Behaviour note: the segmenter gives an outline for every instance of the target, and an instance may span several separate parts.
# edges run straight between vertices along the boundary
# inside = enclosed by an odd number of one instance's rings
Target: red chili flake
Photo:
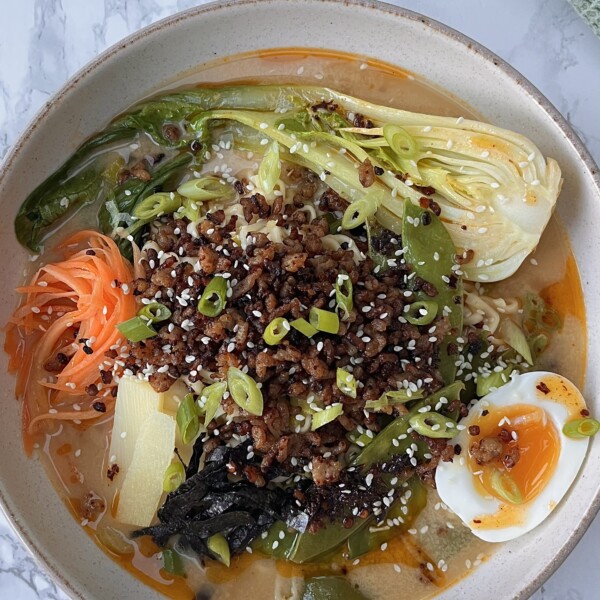
[[[474,436],[478,436],[480,433],[480,427],[477,425],[470,425],[468,429],[470,435]]]
[[[544,394],[546,394],[550,393],[550,390],[546,384],[542,381],[535,387]]]
[[[107,476],[110,481],[113,481],[114,477],[119,473],[119,467],[117,464],[113,464],[108,470],[107,472]]]
[[[487,416],[489,414],[489,410],[486,409],[482,411],[482,416]]]
[[[590,411],[586,409],[582,409],[580,412],[581,416],[586,417],[590,416]]]

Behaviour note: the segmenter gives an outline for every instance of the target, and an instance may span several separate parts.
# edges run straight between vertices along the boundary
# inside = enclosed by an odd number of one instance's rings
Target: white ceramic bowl
[[[182,13],[150,26],[108,50],[78,74],[41,110],[7,157],[0,175],[0,255],[3,259],[0,299],[0,323],[5,322],[15,303],[14,287],[21,279],[27,255],[14,238],[12,222],[20,203],[36,185],[58,167],[84,139],[102,127],[115,115],[178,74],[213,58],[268,47],[327,47],[379,58],[416,72],[463,99],[493,123],[521,132],[535,140],[544,153],[555,158],[562,167],[565,182],[558,211],[568,231],[580,269],[589,319],[588,366],[586,396],[596,414],[600,413],[598,376],[600,357],[600,320],[593,318],[600,306],[600,236],[596,235],[600,218],[600,177],[593,161],[565,120],[531,84],[496,56],[457,32],[419,15],[381,3],[356,0],[341,2],[329,0],[248,0],[207,5]],[[14,399],[12,378],[6,374],[6,356],[0,357],[0,500],[19,534],[35,556],[72,597],[85,599],[158,598],[158,594],[117,566],[95,546],[64,507],[38,461],[29,461],[22,450],[18,403]],[[525,598],[551,574],[577,542],[599,508],[600,493],[600,441],[593,441],[584,468],[568,496],[542,526],[523,538],[507,544],[475,572],[441,597],[454,599],[484,596],[499,599]]]

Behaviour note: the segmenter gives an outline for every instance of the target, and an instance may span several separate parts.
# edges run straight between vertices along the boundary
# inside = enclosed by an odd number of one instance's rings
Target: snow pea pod
[[[429,406],[433,411],[441,401],[445,406],[460,397],[460,393],[464,388],[464,383],[456,381],[426,398],[418,401],[413,405],[407,414],[398,417],[386,426],[374,439],[371,443],[362,450],[354,460],[353,464],[362,465],[366,468],[373,464],[383,462],[390,459],[393,455],[404,453],[409,446],[415,442],[407,433],[410,426],[409,420],[419,414],[419,409]],[[414,454],[417,459],[425,449],[425,445],[417,443],[419,450]],[[448,401],[443,403],[442,398]]]
[[[454,273],[456,250],[448,232],[438,217],[430,211],[405,200],[402,222],[402,238],[405,249],[405,259],[412,267],[417,276],[436,287],[437,294],[432,298],[420,290],[416,293],[417,301],[435,301],[438,305],[440,314],[449,318],[452,330],[443,340],[440,349],[440,371],[447,386],[454,381],[456,372],[456,337],[462,332],[463,312],[462,306],[463,290],[461,278]]]

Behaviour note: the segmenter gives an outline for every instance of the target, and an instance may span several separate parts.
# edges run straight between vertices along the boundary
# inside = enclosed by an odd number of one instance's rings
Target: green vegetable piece
[[[301,600],[368,600],[368,598],[356,589],[356,587],[346,578],[339,576],[322,576],[308,579],[305,584],[303,595]]]
[[[263,338],[266,343],[270,345],[274,345],[278,344],[286,337],[290,330],[290,324],[286,318],[279,317],[272,320],[266,328],[263,334]]]
[[[133,212],[133,216],[144,223],[148,223],[153,221],[161,216],[171,214],[176,211],[181,207],[182,199],[180,195],[172,192],[162,192],[153,194],[149,196],[137,204]],[[134,223],[137,225],[138,221]]]
[[[236,404],[249,413],[257,416],[261,416],[263,411],[263,396],[261,391],[254,379],[236,367],[230,367],[227,374],[227,380],[230,393]]]
[[[175,550],[171,549],[166,549],[162,551],[163,565],[163,569],[172,575],[178,576],[182,577],[185,573],[182,560],[180,555]]]
[[[520,354],[529,365],[533,365],[533,360],[530,348],[524,333],[520,327],[510,319],[506,318],[500,324],[498,328],[498,337],[500,337],[519,354]]]
[[[185,480],[185,470],[180,460],[176,460],[166,469],[163,484],[163,492],[170,493],[176,490]]]
[[[299,564],[315,561],[331,553],[337,548],[353,534],[363,528],[368,526],[373,523],[373,517],[368,517],[364,519],[357,518],[352,526],[348,528],[344,527],[341,522],[332,522],[320,529],[315,534],[309,532],[299,533],[296,537],[287,557],[288,560]]]
[[[290,322],[290,326],[309,338],[313,337],[319,330],[303,318],[300,318]]]
[[[391,407],[396,404],[404,404],[404,403],[424,398],[424,391],[421,389],[414,391],[407,389],[401,389],[384,392],[377,401],[367,401],[365,404],[365,409],[377,412],[380,411],[384,411],[389,407]]]
[[[403,453],[413,443],[413,439],[407,433],[410,426],[410,417],[420,414],[418,410],[426,406],[433,408],[444,398],[450,403],[456,399],[460,399],[460,394],[464,388],[464,383],[456,381],[440,390],[430,396],[415,403],[407,414],[396,418],[377,434],[373,442],[363,449],[359,455],[354,459],[353,464],[362,465],[366,468],[373,464],[389,460],[392,456]],[[419,451],[415,453],[415,457],[419,459],[426,450],[419,446]]]
[[[227,389],[227,382],[216,382],[202,389],[200,396],[200,410],[204,412],[204,425],[207,426],[214,418],[220,405],[222,399]]]
[[[253,551],[258,551],[278,559],[287,559],[287,556],[295,542],[298,535],[297,531],[289,528],[286,524],[280,521],[276,521],[269,529],[265,537],[260,536],[254,539],[252,546]]]
[[[137,316],[117,325],[117,329],[131,342],[135,343],[155,336],[157,335],[157,332],[143,317]]]
[[[338,388],[343,394],[352,398],[356,398],[357,394],[357,382],[353,375],[347,371],[341,368],[337,368],[336,375],[336,384]]]
[[[438,292],[435,298],[441,316],[448,316],[452,329],[442,342],[440,349],[440,369],[444,382],[448,385],[455,380],[457,354],[448,352],[449,348],[457,347],[456,338],[462,332],[463,312],[462,302],[463,298],[463,288],[461,278],[455,275],[453,268],[456,250],[448,232],[438,217],[430,211],[421,208],[405,200],[402,224],[402,238],[406,251],[404,257],[418,277],[434,285]],[[431,300],[420,290],[417,294],[417,300],[427,301]]]
[[[177,189],[178,194],[190,200],[197,202],[204,202],[218,199],[231,200],[234,198],[236,193],[232,186],[223,182],[219,178],[212,176],[206,176],[192,179],[181,185]]]
[[[343,216],[341,224],[342,228],[346,230],[351,230],[363,224],[378,211],[378,203],[371,197],[366,197],[366,196],[351,203],[346,209]]]
[[[514,479],[507,473],[499,469],[494,469],[491,478],[491,486],[498,496],[510,503],[515,505],[522,504],[524,500],[522,493]]]
[[[311,430],[314,431],[323,426],[333,421],[343,413],[343,405],[340,403],[335,403],[328,406],[323,410],[313,413],[311,425]]]
[[[431,301],[418,301],[411,304],[408,311],[403,315],[409,323],[416,325],[429,325],[435,318],[438,311],[438,306],[437,302]]]
[[[391,149],[402,158],[411,159],[416,158],[417,152],[417,146],[413,137],[409,135],[407,131],[400,126],[392,125],[385,125],[383,128],[383,134]]]
[[[352,443],[362,448],[363,448],[372,442],[375,436],[372,431],[360,427],[346,434],[346,438]]]
[[[403,500],[397,498],[390,507],[385,516],[385,521],[394,520],[398,523],[391,528],[379,528],[375,527],[363,528],[348,539],[348,559],[352,560],[370,551],[378,548],[383,544],[409,529],[414,521],[425,507],[427,503],[427,492],[425,487],[417,477],[411,477],[409,480],[395,486],[398,490],[398,494]]]
[[[227,281],[222,276],[216,275],[209,283],[206,287],[198,303],[198,311],[202,314],[209,317],[217,317],[225,308],[227,300]]]
[[[333,334],[337,334],[339,330],[339,319],[336,313],[314,307],[311,307],[309,314],[309,320],[311,325],[319,331]]]
[[[143,306],[138,312],[138,316],[150,323],[157,323],[170,319],[172,312],[164,305],[157,302],[151,302],[151,303]]]
[[[260,186],[265,193],[268,194],[272,193],[276,184],[280,177],[281,173],[281,164],[279,152],[279,146],[277,142],[273,141],[264,155],[258,170],[258,179]]]
[[[208,538],[207,543],[208,550],[213,556],[215,558],[223,564],[228,567],[230,566],[230,549],[226,538],[220,533],[216,533]]]
[[[343,320],[347,320],[353,307],[353,284],[348,274],[340,273],[337,277],[335,287],[335,296],[337,307],[341,312]]]
[[[458,434],[456,422],[438,413],[429,411],[412,416],[409,420],[410,425],[418,434],[431,438],[451,438]]]
[[[513,370],[513,367],[508,367],[501,371],[492,373],[486,376],[479,374],[477,380],[476,392],[479,397],[483,397],[492,391],[501,387],[510,381],[510,376]]]
[[[199,431],[199,416],[193,394],[186,394],[177,411],[176,417],[176,421],[184,444],[189,444],[197,435]]]
[[[563,432],[568,438],[579,439],[588,438],[594,436],[600,429],[600,423],[597,419],[589,418],[585,418],[572,420],[566,423],[563,427]]]

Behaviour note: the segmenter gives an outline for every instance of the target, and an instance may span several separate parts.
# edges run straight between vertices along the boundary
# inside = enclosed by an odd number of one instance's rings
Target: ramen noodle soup
[[[265,598],[288,599],[379,599],[394,596],[399,587],[412,599],[432,598],[470,573],[503,542],[529,532],[552,512],[575,478],[598,424],[589,414],[583,397],[586,333],[583,298],[576,264],[559,221],[552,215],[561,187],[560,167],[523,136],[486,123],[462,101],[397,67],[336,52],[283,49],[235,56],[200,66],[109,123],[25,200],[14,225],[19,241],[38,257],[19,292],[22,299],[6,329],[6,345],[22,406],[25,451],[41,460],[82,529],[116,562],[167,597],[189,599]]]

